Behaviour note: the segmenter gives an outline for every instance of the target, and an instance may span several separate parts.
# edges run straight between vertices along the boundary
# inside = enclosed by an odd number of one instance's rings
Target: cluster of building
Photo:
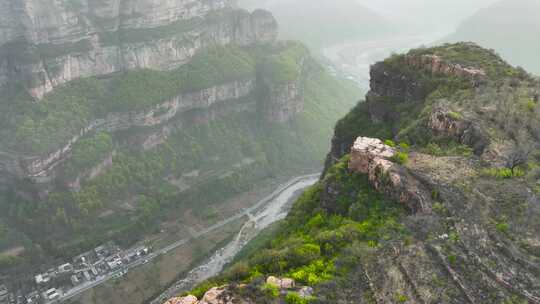
[[[122,275],[128,272],[126,266],[141,259],[149,253],[149,248],[143,246],[129,249],[124,251],[118,246],[112,242],[109,242],[77,256],[72,259],[72,262],[67,262],[38,274],[33,277],[35,287],[19,300],[12,300],[7,290],[4,285],[0,285],[0,304],[22,304],[45,303],[51,303],[62,298],[66,294],[71,293],[97,280],[109,276]]]
[[[18,293],[11,292],[5,284],[0,284],[0,304],[22,304],[27,303],[26,299],[24,297],[21,292],[16,292]]]

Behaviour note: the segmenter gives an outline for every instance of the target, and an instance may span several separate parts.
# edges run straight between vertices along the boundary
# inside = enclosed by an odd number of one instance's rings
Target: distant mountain
[[[319,47],[337,44],[349,40],[366,39],[391,33],[392,29],[389,22],[375,12],[353,0],[319,0],[315,2],[310,0],[239,0],[238,4],[242,7],[249,9],[264,8],[272,12],[280,25],[283,38],[300,40],[314,47]]]
[[[439,0],[435,1],[431,0],[379,0],[375,1],[371,0],[357,0],[358,3],[371,9],[385,18],[391,21],[400,31],[414,34],[433,33],[435,32],[449,34],[453,32],[457,26],[467,18],[474,14],[478,9],[483,8],[498,1],[499,0]],[[445,17],[441,18],[442,14]]]
[[[536,74],[540,74],[540,61],[539,57],[540,51],[540,0],[502,0],[484,9],[480,10],[474,15],[462,23],[455,32],[444,40],[449,42],[464,41],[473,41],[485,47],[494,49],[512,64],[522,66],[528,70]]]

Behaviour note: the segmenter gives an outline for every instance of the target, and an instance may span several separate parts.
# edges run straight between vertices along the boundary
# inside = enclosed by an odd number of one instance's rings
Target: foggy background
[[[512,65],[521,66],[531,73],[540,75],[540,0],[361,0],[239,0],[238,4],[246,9],[264,8],[273,12],[281,28],[282,38],[300,40],[307,44],[324,59],[329,60],[338,72],[357,82],[361,88],[367,89],[369,81],[369,66],[395,52],[403,52],[416,47],[462,41],[473,41],[486,48],[493,49]]]

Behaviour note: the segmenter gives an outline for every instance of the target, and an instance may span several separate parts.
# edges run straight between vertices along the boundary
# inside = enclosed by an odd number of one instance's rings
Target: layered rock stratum
[[[97,76],[136,69],[170,70],[188,62],[197,51],[209,46],[230,44],[249,45],[258,42],[272,42],[277,36],[277,24],[270,13],[263,11],[247,12],[234,9],[231,1],[220,0],[202,1],[151,1],[141,0],[133,1],[115,0],[96,3],[91,1],[13,1],[5,0],[0,5],[6,9],[2,11],[2,19],[7,21],[5,26],[0,25],[0,86],[13,82],[23,83],[30,94],[38,100],[58,86],[81,77]]]

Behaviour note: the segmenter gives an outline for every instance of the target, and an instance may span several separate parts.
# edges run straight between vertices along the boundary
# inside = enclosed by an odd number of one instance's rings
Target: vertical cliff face
[[[98,2],[78,0],[60,2],[56,1],[3,1],[0,6],[7,8],[2,13],[2,20],[10,20],[17,27],[0,27],[0,86],[13,82],[22,82],[32,96],[39,99],[59,85],[81,77],[99,76],[127,70],[142,69],[169,70],[188,62],[199,49],[214,45],[225,45],[231,43],[242,45],[273,41],[277,35],[277,24],[270,13],[256,10],[253,14],[232,8],[230,1],[217,0],[207,1],[176,1],[116,0]]]
[[[2,12],[2,27],[0,31],[0,45],[23,38],[29,43],[34,45],[47,44],[58,44],[76,41],[87,37],[97,32],[116,31],[122,29],[133,29],[154,28],[170,24],[175,22],[204,16],[211,12],[231,7],[231,1],[223,0],[200,1],[194,0],[116,0],[92,1],[84,0],[62,1],[46,0],[42,1],[32,0],[1,0],[0,5]]]

